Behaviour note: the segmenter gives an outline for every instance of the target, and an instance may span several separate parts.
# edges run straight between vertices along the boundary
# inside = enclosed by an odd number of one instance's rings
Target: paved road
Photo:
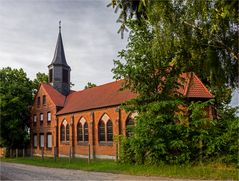
[[[138,176],[134,176],[118,174],[105,173],[97,172],[90,172],[78,170],[61,169],[53,168],[39,167],[21,164],[8,163],[4,162],[0,162],[1,165],[0,170],[0,180],[168,180],[170,181],[175,180],[180,181],[180,179],[174,179],[163,177],[152,177]]]

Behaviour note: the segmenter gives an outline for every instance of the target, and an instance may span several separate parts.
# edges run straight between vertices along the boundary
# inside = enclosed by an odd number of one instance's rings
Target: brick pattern
[[[108,116],[112,122],[113,126],[113,136],[121,134],[125,135],[126,125],[126,120],[129,114],[124,111],[125,110],[120,110],[118,106],[111,107],[79,112],[72,114],[58,115],[60,116],[56,117],[57,107],[45,88],[45,86],[41,86],[36,94],[34,103],[32,107],[31,115],[31,146],[33,149],[33,153],[37,155],[42,155],[42,149],[40,146],[40,135],[44,134],[44,155],[54,156],[54,148],[58,148],[58,156],[69,156],[70,152],[73,156],[88,157],[89,151],[89,144],[90,146],[90,152],[91,158],[98,157],[96,156],[107,158],[114,158],[116,154],[116,142],[111,142],[99,143],[98,132],[98,126],[99,122],[104,115]],[[88,142],[81,143],[77,141],[77,123],[83,118],[87,122],[88,126]],[[64,122],[70,126],[69,137],[69,142],[64,141],[62,143],[60,139],[61,132],[60,128],[63,123]],[[52,149],[47,148],[47,134],[52,132]],[[37,135],[37,146],[38,147],[34,148],[34,135]],[[47,120],[47,113],[51,111],[51,120],[49,123]],[[43,124],[41,124],[40,119],[40,114],[43,114]],[[47,103],[43,104],[43,96],[47,97],[46,98],[46,102]],[[37,118],[38,121],[34,122],[34,114]],[[38,106],[38,97],[40,97],[40,103]]]
[[[60,128],[66,119],[67,124],[71,125],[70,128],[70,141],[66,143],[60,141],[60,136],[58,137],[59,145],[59,154],[62,155],[69,156],[70,149],[74,155],[80,156],[85,157],[83,156],[88,156],[89,150],[89,144],[90,146],[90,154],[92,158],[96,157],[98,155],[108,157],[114,157],[116,154],[116,142],[108,142],[100,143],[98,135],[98,125],[103,116],[106,115],[109,117],[113,124],[113,135],[115,136],[121,133],[125,134],[125,126],[128,115],[125,111],[121,110],[116,106],[113,107],[105,108],[88,111],[80,112],[73,114],[67,114],[58,116],[58,128]],[[87,121],[88,127],[89,141],[86,143],[79,143],[77,140],[77,123],[83,118]],[[58,129],[59,136],[62,132]]]
[[[34,103],[32,107],[31,114],[31,122],[30,126],[31,134],[30,133],[31,139],[31,146],[33,149],[33,153],[36,154],[41,154],[40,141],[40,134],[44,134],[44,150],[45,154],[50,155],[54,154],[54,146],[56,146],[56,137],[55,133],[56,121],[56,107],[55,105],[43,87],[44,86],[41,86],[36,94]],[[52,133],[52,148],[47,148],[47,133]],[[34,137],[35,133],[37,136],[37,146],[38,147],[34,148]],[[51,112],[51,121],[48,121],[47,116],[47,112]],[[43,114],[43,121],[41,124],[40,118],[40,114]],[[43,104],[43,96],[47,97],[46,98],[46,102],[47,103]],[[40,103],[38,106],[37,102],[38,96],[40,99]],[[34,115],[36,115],[36,122],[34,122]]]

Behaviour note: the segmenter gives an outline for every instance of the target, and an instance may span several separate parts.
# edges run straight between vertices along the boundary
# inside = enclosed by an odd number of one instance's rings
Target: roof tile
[[[119,80],[99,86],[80,91],[76,92],[72,92],[71,94],[67,96],[64,108],[57,113],[58,115],[61,114],[71,113],[81,111],[111,106],[119,105],[128,100],[135,98],[138,95],[126,89],[126,90],[119,91],[124,80]],[[180,75],[184,80],[183,86],[182,86],[177,90],[185,96],[191,98],[212,98],[213,96],[194,73],[184,73]],[[62,101],[61,98],[58,102]]]

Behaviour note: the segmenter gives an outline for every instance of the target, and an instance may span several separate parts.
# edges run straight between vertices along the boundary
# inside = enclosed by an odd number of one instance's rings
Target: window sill
[[[68,145],[70,144],[69,141],[61,141],[61,144]]]
[[[99,142],[99,145],[102,146],[113,146],[113,142],[112,141],[108,142],[103,141]]]
[[[78,141],[77,144],[83,146],[88,146],[90,144],[88,142]]]

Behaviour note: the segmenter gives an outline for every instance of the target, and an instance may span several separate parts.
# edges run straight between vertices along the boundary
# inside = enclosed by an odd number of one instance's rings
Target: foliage
[[[91,87],[96,87],[96,84],[89,82],[88,82],[84,88],[84,89],[93,88]]]
[[[135,2],[131,0],[112,1],[113,8],[122,8],[119,18],[125,21],[118,21],[130,29],[128,44],[125,50],[120,51],[118,55],[119,59],[114,61],[115,65],[113,69],[114,78],[125,80],[124,88],[128,88],[132,91],[137,93],[138,97],[125,105],[126,110],[138,112],[137,123],[132,137],[122,141],[122,161],[140,164],[158,164],[162,162],[180,164],[195,161],[203,162],[209,158],[214,159],[224,155],[224,160],[235,161],[236,149],[236,118],[231,114],[227,114],[225,107],[231,99],[231,89],[238,85],[238,28],[239,24],[237,16],[238,8],[236,1],[213,1],[201,0],[175,1],[171,0],[157,1],[143,0]],[[214,107],[223,112],[216,120],[209,120],[206,109],[212,102],[182,102],[182,96],[177,91],[180,86],[179,81],[181,72],[195,72],[215,96]],[[230,153],[225,152],[225,143],[229,143]],[[180,107],[186,105],[188,109],[184,114]],[[143,16],[134,17],[134,13],[139,13]],[[143,2],[144,9],[139,8]],[[229,116],[225,118],[224,114]]]
[[[32,83],[33,83],[34,92],[36,92],[39,87],[40,83],[48,83],[48,75],[47,74],[38,72],[36,75],[36,77],[33,81]]]
[[[126,22],[127,22],[128,19],[131,19],[135,17],[138,21],[139,20],[143,18],[147,18],[146,7],[148,3],[148,0],[112,0],[111,3],[108,4],[107,7],[111,7],[110,6],[115,9],[115,13],[117,13],[120,8],[121,10],[121,11],[117,20],[118,23],[121,23],[121,25],[118,31],[118,33],[121,33],[121,38],[125,37],[124,36],[124,31],[128,31]]]
[[[138,24],[142,25],[142,22],[147,21],[149,25],[149,27],[155,31],[154,38],[154,46],[150,46],[154,49],[158,47],[161,48],[166,42],[166,46],[170,46],[167,53],[175,53],[171,60],[174,60],[174,65],[181,67],[183,71],[195,71],[210,87],[214,85],[216,89],[223,86],[227,83],[233,87],[237,85],[238,81],[238,73],[237,69],[239,60],[238,47],[238,29],[239,25],[238,12],[238,4],[236,0],[229,1],[225,0],[208,1],[206,0],[187,0],[176,1],[170,0],[158,1],[142,0],[138,1],[130,0],[112,0],[113,9],[122,9],[118,19],[123,19],[123,21],[117,21],[122,23],[122,27],[127,26],[133,31],[131,25],[127,24],[128,21],[133,20]],[[134,18],[134,14],[146,14],[143,16],[135,16],[139,18]],[[143,6],[145,8],[139,8]]]
[[[235,115],[237,108],[232,108],[227,106],[222,110],[218,110],[218,113],[219,119],[215,121],[215,124],[211,131],[212,138],[208,144],[209,145],[206,151],[208,156],[208,158],[215,158],[224,163],[238,163],[238,146],[239,140],[238,136],[239,126],[239,118]]]
[[[141,110],[136,118],[137,122],[137,126],[135,127],[133,136],[125,140],[126,148],[123,142],[123,146],[126,154],[126,159],[122,155],[122,160],[127,162],[127,160],[139,164],[150,164],[171,163],[181,164],[187,162],[190,158],[190,153],[189,148],[187,144],[188,137],[189,135],[187,126],[181,123],[180,122],[179,113],[182,111],[178,107],[179,104],[184,104],[178,100],[165,100],[163,101],[155,101],[143,106],[144,111]],[[127,155],[130,154],[130,157]]]
[[[29,115],[30,107],[29,107],[32,103],[32,87],[33,89],[32,83],[27,77],[26,73],[21,69],[12,69],[9,67],[0,69],[0,99],[1,109],[0,113],[1,123],[1,132],[0,130],[1,146],[12,148],[21,147],[28,142],[27,126],[29,123]]]

